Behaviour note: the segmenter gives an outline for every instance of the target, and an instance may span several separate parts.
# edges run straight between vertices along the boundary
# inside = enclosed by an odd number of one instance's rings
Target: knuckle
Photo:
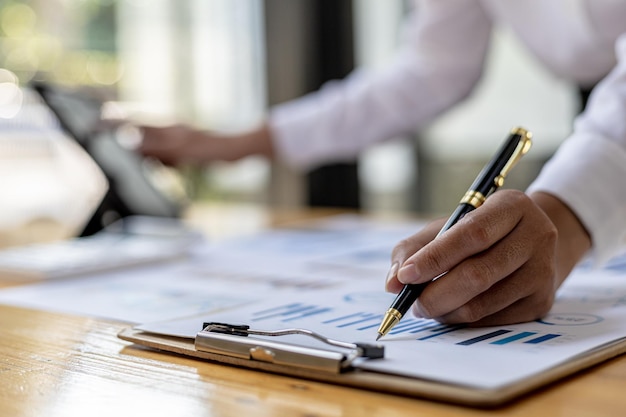
[[[528,196],[523,192],[519,190],[517,190],[511,189],[513,190],[509,190],[509,192],[507,196],[507,201],[509,201],[512,206],[516,206],[523,205],[530,203],[530,200]]]
[[[478,247],[483,248],[489,246],[492,240],[490,228],[485,226],[484,222],[479,220],[474,216],[467,216],[463,219],[464,221],[464,227],[466,231],[464,237],[468,242],[469,246],[474,247]]]
[[[477,303],[468,303],[458,309],[456,313],[456,321],[464,323],[473,323],[478,321],[486,316],[486,309],[481,304]]]
[[[493,267],[488,263],[475,258],[472,262],[467,262],[464,266],[462,272],[464,279],[460,280],[461,282],[465,282],[469,288],[466,290],[476,293],[481,293],[488,289],[491,286],[493,273]]]
[[[493,201],[497,201],[498,206],[500,207],[498,211],[502,214],[507,212],[519,210],[523,211],[527,211],[530,205],[533,204],[529,197],[523,192],[519,190],[504,190],[494,193]],[[494,197],[498,197],[497,200]]]
[[[446,258],[445,251],[441,250],[436,247],[432,247],[425,248],[426,250],[422,251],[422,256],[419,260],[420,265],[420,269],[431,272],[436,275],[443,273],[447,269],[444,263]]]

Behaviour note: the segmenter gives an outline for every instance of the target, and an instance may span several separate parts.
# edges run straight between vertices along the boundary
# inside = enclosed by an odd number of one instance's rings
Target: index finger
[[[406,260],[398,272],[398,280],[404,284],[427,282],[456,266],[465,259],[486,250],[511,232],[517,225],[523,217],[523,205],[527,198],[523,192],[509,190],[497,192],[484,203],[480,208],[469,213],[456,224],[438,238],[430,242],[420,250]]]
[[[416,233],[400,241],[393,249],[391,257],[391,266],[386,278],[385,287],[386,291],[396,293],[402,289],[403,284],[398,281],[397,276],[397,272],[407,259],[418,251],[434,238],[444,223],[446,219],[439,219],[428,224]]]

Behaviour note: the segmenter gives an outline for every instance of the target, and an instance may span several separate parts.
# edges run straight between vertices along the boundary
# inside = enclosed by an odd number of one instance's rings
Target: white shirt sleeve
[[[481,76],[492,25],[479,0],[458,1],[424,0],[419,2],[410,20],[405,45],[395,60],[382,71],[375,73],[356,71],[343,81],[329,82],[320,91],[275,107],[270,111],[269,122],[278,156],[295,167],[309,169],[320,163],[344,160],[355,157],[359,152],[373,143],[394,137],[414,130],[467,96]]]
[[[573,133],[562,145],[527,191],[545,191],[557,196],[573,210],[591,235],[593,246],[593,254],[597,264],[604,262],[623,244],[626,236],[626,34],[623,34],[616,43],[616,52],[618,63],[611,73],[595,88],[589,100],[586,111],[577,118]]]

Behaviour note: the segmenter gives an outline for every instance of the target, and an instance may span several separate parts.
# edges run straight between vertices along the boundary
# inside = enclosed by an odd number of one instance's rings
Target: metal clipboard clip
[[[351,369],[353,362],[359,359],[375,359],[384,357],[384,346],[378,344],[356,343],[348,343],[327,338],[310,330],[296,328],[268,331],[251,329],[249,325],[238,325],[211,322],[203,324],[202,330],[197,333],[195,340],[195,350],[244,359],[334,373],[338,373]],[[339,349],[331,350],[272,341],[258,338],[248,337],[249,335],[268,336],[302,335],[309,336]]]

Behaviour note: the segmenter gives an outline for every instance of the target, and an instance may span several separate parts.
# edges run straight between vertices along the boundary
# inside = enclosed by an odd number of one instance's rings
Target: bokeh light
[[[105,85],[112,85],[119,81],[123,73],[123,68],[116,58],[109,54],[95,52],[91,52],[87,58],[86,69],[90,80],[95,83]]]
[[[14,0],[10,2],[0,2],[0,68],[5,68],[18,75],[20,85],[26,84],[34,78],[43,79],[66,85],[87,85],[115,87],[124,73],[123,68],[116,55],[115,36],[115,0],[52,0],[34,3],[26,0]]]
[[[8,119],[16,116],[19,112],[21,108],[23,99],[23,94],[18,84],[17,76],[13,73],[5,69],[0,69],[0,118]]]
[[[4,7],[0,12],[0,23],[2,30],[7,37],[18,38],[25,38],[33,35],[37,19],[36,14],[32,8],[29,5],[21,3],[15,3]]]

